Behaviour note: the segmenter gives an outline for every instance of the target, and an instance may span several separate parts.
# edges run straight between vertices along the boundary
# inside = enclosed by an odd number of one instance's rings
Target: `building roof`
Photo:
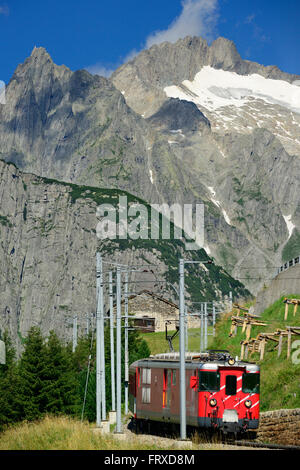
[[[139,292],[140,293],[130,295],[128,296],[128,300],[131,300],[135,298],[144,294],[146,294],[150,296],[156,300],[163,302],[168,305],[174,308],[179,309],[178,305],[153,292],[146,289],[143,290]],[[123,304],[125,300],[124,297],[121,301],[122,305]],[[114,302],[113,304],[114,308],[116,306],[116,302]],[[109,313],[109,309],[108,308],[107,314]]]

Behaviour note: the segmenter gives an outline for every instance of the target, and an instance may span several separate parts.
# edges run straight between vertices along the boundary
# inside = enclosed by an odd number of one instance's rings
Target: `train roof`
[[[229,367],[244,368],[249,372],[257,372],[261,369],[257,364],[238,360],[238,358],[233,358],[228,351],[210,350],[202,353],[196,352],[189,352],[185,353],[185,358],[186,368],[191,369],[196,367],[198,369],[214,370],[220,367]],[[152,355],[145,359],[141,359],[132,364],[132,366],[139,367],[145,366],[146,367],[152,367],[179,368],[180,360],[180,353],[176,352],[168,353]]]

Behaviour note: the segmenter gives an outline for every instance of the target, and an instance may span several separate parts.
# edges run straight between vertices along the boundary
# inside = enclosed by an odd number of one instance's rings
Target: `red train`
[[[260,370],[258,365],[234,360],[227,351],[211,350],[205,353],[187,353],[185,366],[186,372],[186,421],[188,426],[218,430],[228,433],[237,433],[257,429],[259,422],[259,394]],[[157,422],[180,424],[180,374],[179,353],[168,353],[153,356],[135,362],[130,366],[129,393],[129,406],[134,418],[134,422],[137,428],[146,423]]]

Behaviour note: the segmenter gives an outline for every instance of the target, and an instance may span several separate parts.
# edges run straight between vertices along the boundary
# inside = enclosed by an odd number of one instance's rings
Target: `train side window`
[[[226,378],[225,394],[228,395],[236,395],[237,387],[237,377],[234,375],[227,375]]]
[[[163,384],[163,408],[170,408],[170,402],[171,394],[170,395],[171,388],[170,390],[171,384],[171,370],[169,369],[164,369]]]
[[[260,375],[257,373],[244,373],[242,379],[242,391],[245,393],[259,393],[260,381]]]
[[[151,401],[151,388],[149,387],[143,387],[142,390],[142,403],[150,403]]]
[[[145,384],[151,384],[151,369],[149,368],[143,368],[142,371],[142,383]]]
[[[172,386],[175,386],[176,384],[176,369],[173,369],[172,372]]]
[[[220,389],[220,376],[219,372],[214,372],[200,371],[199,374],[199,391],[219,391]]]

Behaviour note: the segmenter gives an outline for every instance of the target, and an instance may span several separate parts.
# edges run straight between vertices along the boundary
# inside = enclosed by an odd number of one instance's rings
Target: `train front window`
[[[199,391],[219,391],[220,389],[220,375],[218,372],[214,372],[200,371],[199,374]]]
[[[227,375],[226,377],[226,381],[225,394],[228,395],[236,395],[237,387],[237,377],[233,375]]]
[[[257,373],[245,373],[243,374],[242,383],[242,391],[245,393],[259,393],[260,375]]]

